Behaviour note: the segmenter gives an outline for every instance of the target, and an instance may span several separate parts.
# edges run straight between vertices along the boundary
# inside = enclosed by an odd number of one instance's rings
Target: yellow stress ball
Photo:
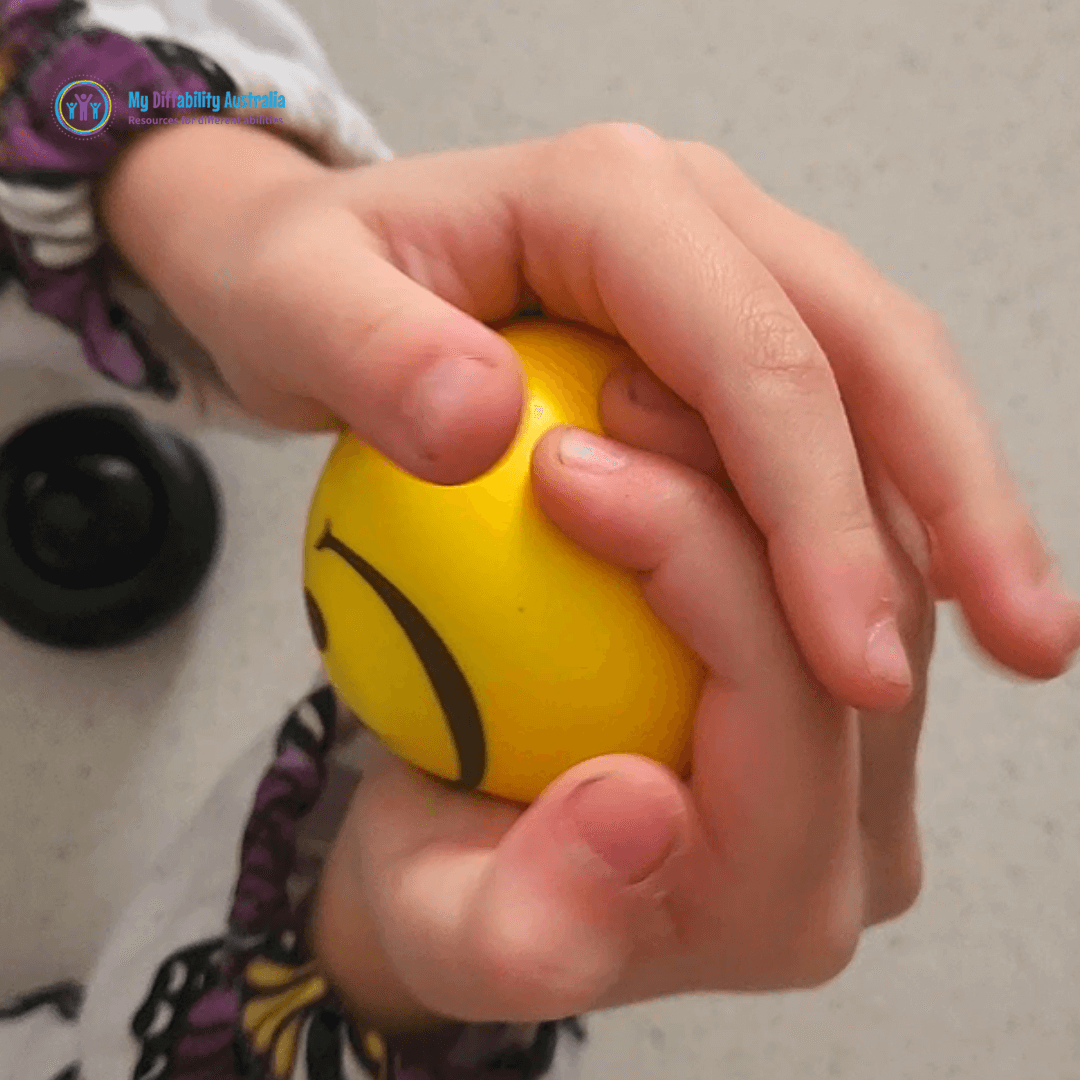
[[[618,751],[646,755],[685,775],[689,765],[691,729],[703,674],[701,662],[651,613],[636,575],[603,562],[574,544],[542,514],[531,491],[531,455],[536,442],[552,427],[567,424],[601,433],[598,408],[601,385],[616,362],[629,354],[624,344],[575,326],[528,318],[508,325],[502,332],[524,362],[529,398],[516,440],[502,460],[485,475],[459,486],[440,486],[414,478],[351,434],[342,435],[327,463],[311,506],[305,545],[306,598],[312,628],[333,684],[348,707],[396,753],[422,769],[470,788],[528,803],[565,769],[592,757]]]

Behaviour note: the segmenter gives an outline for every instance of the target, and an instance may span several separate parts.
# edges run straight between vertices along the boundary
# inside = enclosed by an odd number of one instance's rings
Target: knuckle
[[[923,883],[923,865],[921,848],[917,840],[913,839],[903,843],[895,854],[889,874],[887,884],[882,892],[872,916],[873,924],[885,922],[902,916],[913,908],[921,895]]]
[[[946,318],[936,310],[893,285],[887,285],[886,289],[898,326],[904,327],[905,331],[926,353],[955,368],[957,363],[952,333]]]
[[[806,915],[791,944],[789,960],[793,985],[802,988],[816,988],[834,979],[848,967],[856,953],[864,926],[862,892],[851,884],[830,883],[805,910]]]
[[[854,958],[861,936],[861,928],[840,933],[834,932],[820,938],[800,956],[793,985],[802,989],[816,989],[834,980],[846,970]]]
[[[695,897],[683,898],[667,893],[652,898],[653,920],[653,950],[655,955],[692,955],[699,946],[699,939],[696,932],[698,923]]]
[[[836,533],[858,547],[864,543],[871,552],[877,552],[880,537],[873,512],[862,488],[845,474],[837,477],[834,486],[837,494],[830,504],[833,512],[833,522]]]
[[[568,151],[576,158],[592,161],[598,158],[608,163],[624,168],[653,167],[658,163],[669,162],[673,152],[669,143],[661,136],[642,124],[627,122],[602,122],[583,126],[566,133],[555,140],[559,149]]]
[[[862,266],[866,264],[866,259],[846,236],[834,228],[822,224],[818,222],[812,222],[816,240],[823,254],[839,258],[845,263]]]
[[[912,326],[937,349],[943,350],[951,348],[952,334],[946,319],[935,310],[916,300],[909,300],[911,307],[908,318]]]
[[[794,387],[814,392],[833,382],[832,372],[816,343],[796,315],[759,296],[750,296],[741,304],[736,316],[737,330],[746,347],[746,362],[755,381],[774,382],[779,379]]]
[[[683,143],[690,151],[714,164],[722,166],[726,168],[735,169],[736,167],[730,156],[716,146],[700,140],[693,140]]]
[[[694,140],[678,140],[673,143],[676,153],[702,191],[719,193],[728,198],[745,197],[748,191],[757,189],[734,160],[722,150],[706,142]]]
[[[732,159],[724,152],[711,144],[698,140],[679,140],[674,143],[677,150],[691,163],[715,171],[719,170],[719,176],[728,173],[738,173],[738,169]]]
[[[696,537],[715,529],[717,520],[729,518],[732,511],[730,499],[719,485],[710,478],[694,469],[675,464],[664,464],[667,470],[662,497],[663,501],[655,520],[664,531],[664,548],[669,551],[683,544],[687,537]]]
[[[475,969],[491,1000],[498,1001],[511,1010],[542,1014],[561,1015],[587,1011],[612,981],[612,963],[603,948],[555,949],[522,926],[511,926],[503,920],[479,935],[474,943]]]

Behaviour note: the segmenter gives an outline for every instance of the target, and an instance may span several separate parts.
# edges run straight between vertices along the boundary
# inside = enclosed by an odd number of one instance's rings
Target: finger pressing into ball
[[[640,362],[628,361],[611,373],[603,388],[600,405],[601,417],[605,431],[619,441],[638,448],[666,455],[719,481],[730,491],[730,483],[709,430],[702,416],[665,385]]]
[[[779,617],[761,537],[716,483],[692,469],[657,454],[632,448],[580,429],[563,427],[545,436],[534,453],[533,470],[536,495],[544,512],[571,540],[600,558],[643,574],[642,585],[655,611],[722,679],[736,685],[761,667],[761,645],[762,635],[792,663],[797,653]]]

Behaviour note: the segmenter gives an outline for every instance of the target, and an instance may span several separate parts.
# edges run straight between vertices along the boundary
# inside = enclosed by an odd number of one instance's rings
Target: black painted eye
[[[310,591],[305,588],[304,595],[306,608],[309,625],[316,644],[320,652],[325,651],[328,643],[328,637],[325,619],[316,600]]]

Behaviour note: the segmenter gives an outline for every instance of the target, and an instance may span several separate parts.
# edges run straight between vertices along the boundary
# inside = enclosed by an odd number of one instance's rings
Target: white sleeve
[[[188,47],[216,62],[236,83],[240,93],[267,94],[274,90],[285,99],[284,114],[288,125],[321,140],[327,138],[357,164],[390,158],[391,154],[364,113],[345,93],[310,29],[293,10],[280,0],[89,0],[88,21],[131,37],[166,39]]]

